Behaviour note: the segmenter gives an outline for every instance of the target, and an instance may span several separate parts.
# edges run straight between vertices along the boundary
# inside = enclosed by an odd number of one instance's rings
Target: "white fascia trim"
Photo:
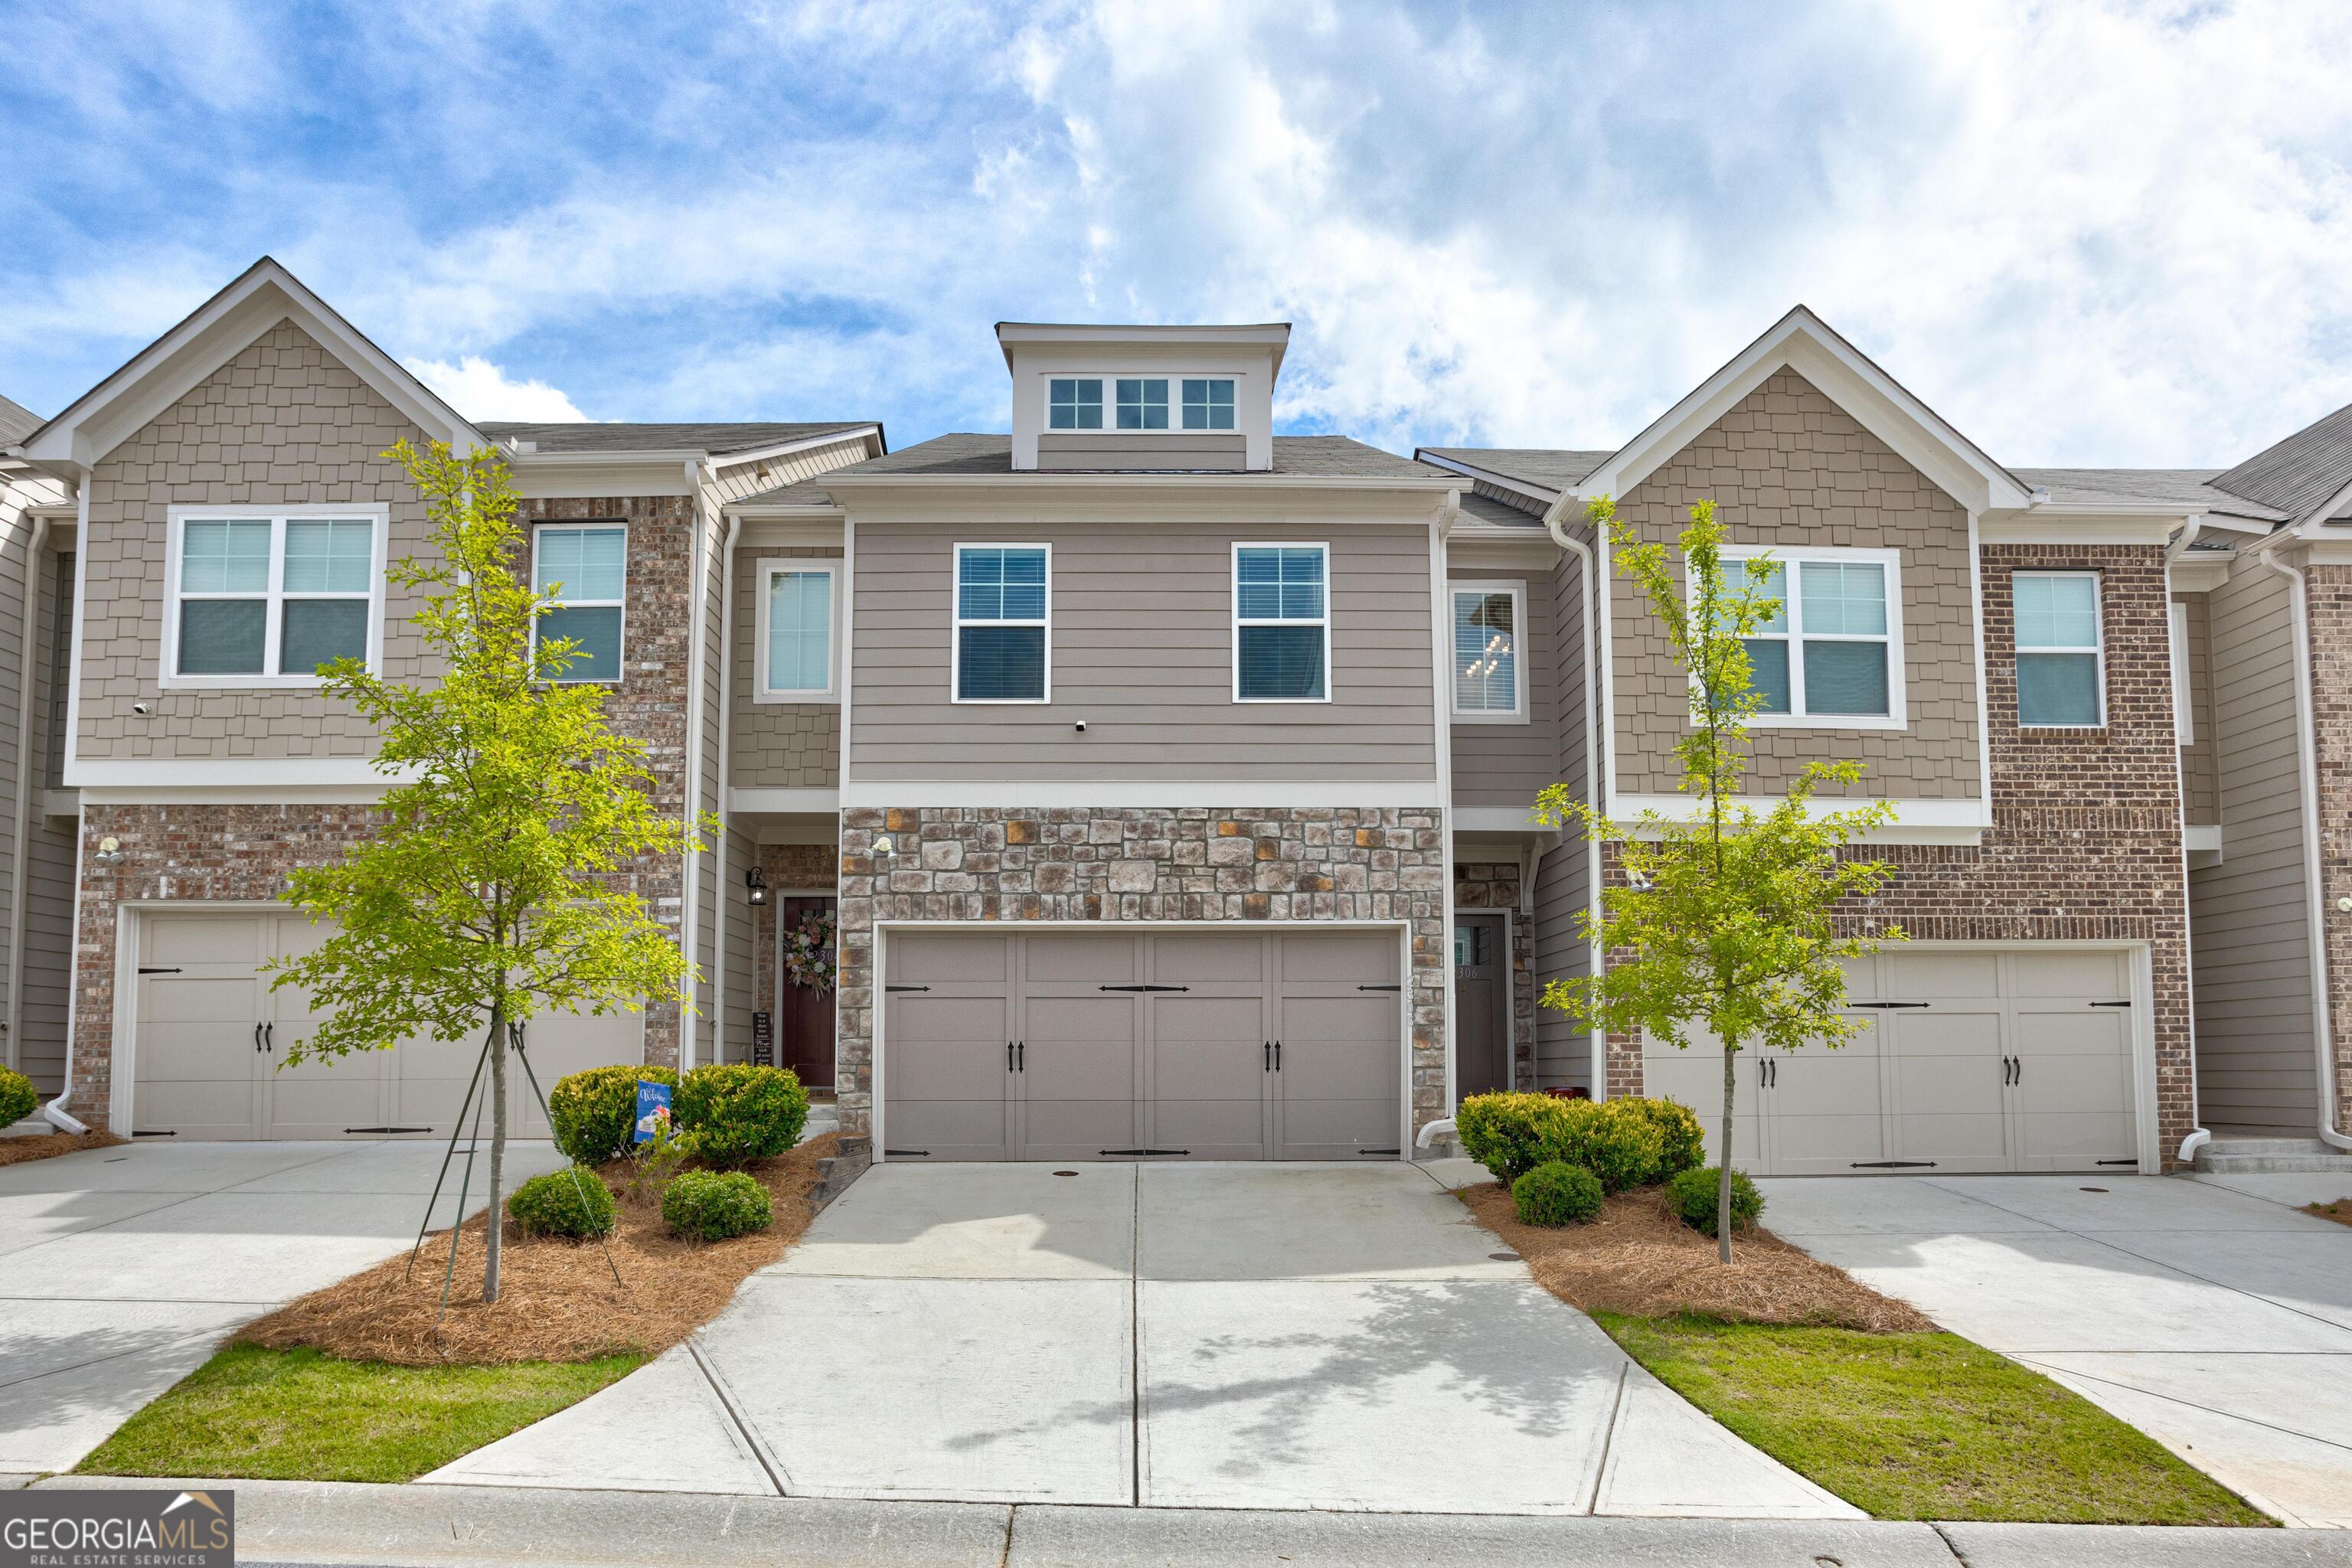
[[[1439,495],[1459,489],[1451,479],[1382,478],[1273,474],[1260,471],[1226,474],[1173,471],[1134,472],[1088,471],[1022,471],[966,475],[921,475],[878,473],[856,476],[822,475],[825,489],[852,490],[896,489],[1036,489],[1132,488],[1270,489],[1319,490],[1367,490]]]
[[[738,787],[729,790],[729,813],[837,814],[842,801],[837,789]]]
[[[2183,832],[2184,849],[2191,853],[2201,852],[2220,853],[2222,849],[2222,830],[2219,825],[2184,826]]]
[[[2194,514],[2176,510],[2166,514],[2116,515],[2111,508],[2102,508],[2094,515],[2066,516],[2055,507],[2046,506],[2023,518],[1984,518],[1979,524],[1979,539],[1986,544],[2166,544]]]
[[[282,321],[291,320],[415,424],[464,453],[491,443],[399,363],[368,340],[276,260],[265,257],[37,432],[21,448],[36,462],[73,464],[86,471],[114,447]]]
[[[1870,842],[1975,845],[1992,824],[1990,812],[1982,800],[1897,800],[1894,823],[1867,836]],[[1618,796],[1612,804],[1613,819],[1625,825],[1646,811],[1672,820],[1693,820],[1697,815],[1696,799],[1686,795],[1631,794]],[[1832,813],[1874,803],[1866,800],[1816,797],[1809,803],[1808,816],[1816,820]],[[1738,796],[1738,802],[1763,812],[1775,804],[1773,796]]]
[[[1573,488],[1574,497],[1623,496],[1776,372],[1785,367],[1802,376],[1969,510],[2025,509],[2033,496],[2021,482],[1801,304]]]
[[[2174,559],[2168,565],[2168,575],[2169,590],[2174,593],[2195,593],[2207,592],[2223,585],[2230,576],[2232,556],[2217,552],[2203,552],[2197,557],[2181,557]]]
[[[861,778],[844,784],[839,795],[841,807],[1138,808],[1368,808],[1444,807],[1438,781],[1251,781],[1238,776],[1213,781],[1087,781],[1063,776],[1049,780],[911,780],[896,782]]]
[[[1517,807],[1456,806],[1449,812],[1448,821],[1454,835],[1477,834],[1528,835],[1558,839],[1560,836],[1560,829],[1546,826],[1535,821],[1528,809]]]
[[[371,786],[377,790],[416,776],[412,769],[387,775],[367,758],[151,758],[129,759],[72,758],[64,768],[63,786],[89,791],[121,789],[178,791],[223,787],[262,791],[261,799],[274,798],[269,790],[321,786]]]
[[[722,469],[771,459],[793,453],[861,439],[878,438],[881,433],[879,425],[866,424],[763,447],[711,455],[710,461],[715,469]]]
[[[1559,490],[1435,453],[1426,448],[1416,448],[1414,455],[1416,460],[1515,491],[1547,508],[1559,497]]]

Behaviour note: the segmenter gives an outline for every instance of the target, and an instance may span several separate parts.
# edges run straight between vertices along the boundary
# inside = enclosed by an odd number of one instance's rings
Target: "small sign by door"
[[[755,1011],[752,1015],[752,1065],[763,1067],[773,1067],[775,1052],[772,1015],[766,1011]]]

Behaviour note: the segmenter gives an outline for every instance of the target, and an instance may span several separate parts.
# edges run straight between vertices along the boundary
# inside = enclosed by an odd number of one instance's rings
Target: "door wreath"
[[[797,926],[784,933],[783,958],[789,977],[795,985],[823,994],[834,988],[836,972],[835,947],[836,918],[832,911],[815,910],[805,913]]]

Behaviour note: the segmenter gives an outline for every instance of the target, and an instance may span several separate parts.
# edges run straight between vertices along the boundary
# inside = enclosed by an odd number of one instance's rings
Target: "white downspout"
[[[726,947],[731,891],[728,849],[730,723],[732,701],[732,622],[736,552],[742,524],[740,514],[729,516],[721,566],[722,595],[719,660],[719,701],[718,721],[718,777],[715,794],[719,827],[718,852],[719,868],[714,904],[713,1060],[724,1060],[728,963]]]
[[[14,1068],[22,1061],[21,997],[25,926],[28,894],[27,859],[30,810],[34,784],[30,763],[31,715],[34,697],[36,645],[41,576],[41,555],[50,525],[47,517],[36,517],[26,560],[16,750],[16,790],[13,826],[13,879],[7,979],[6,1062]]]
[[[1566,533],[1562,518],[1572,494],[1564,489],[1544,516],[1543,522],[1558,544],[1578,557],[1582,574],[1580,622],[1585,693],[1582,706],[1584,779],[1588,799],[1601,804],[1603,795],[1597,770],[1597,716],[1600,673],[1596,660],[1598,605],[1596,557],[1591,546]],[[1597,1101],[1607,1100],[1606,1036],[1588,1030],[1591,1098]],[[1601,845],[1597,841],[1587,841],[1588,909],[1596,922],[1601,913]],[[1598,974],[1605,959],[1596,943],[1589,960],[1592,973]]]
[[[2352,1140],[2336,1127],[2336,1089],[2326,939],[2325,901],[2321,881],[2320,818],[2306,580],[2300,568],[2281,563],[2273,554],[2264,554],[2263,564],[2290,580],[2292,595],[2297,717],[2297,742],[2310,961],[2314,995],[2314,1020],[2318,1093],[2317,1133],[2323,1142],[2338,1150],[2352,1150]]]
[[[2193,902],[2189,888],[2189,868],[2188,864],[2185,764],[2181,759],[2181,747],[2176,742],[2176,790],[2181,811],[2184,932],[2189,933],[2187,947],[2193,953]],[[2187,517],[2180,535],[2164,550],[2168,645],[2173,626],[2170,566],[2184,556],[2200,536],[2205,518],[2200,514]],[[2189,1093],[2193,1119],[2200,1104],[2195,1034],[2193,962],[2187,962],[2184,982],[2189,1020]],[[2193,1163],[2198,1149],[2211,1140],[2211,1132],[2199,1121],[2193,1121],[2191,1130],[2185,1137],[2176,1156],[2183,1163]],[[2189,656],[2186,649],[2172,649],[2173,657],[2185,661]],[[2176,731],[2181,715],[2176,714]]]

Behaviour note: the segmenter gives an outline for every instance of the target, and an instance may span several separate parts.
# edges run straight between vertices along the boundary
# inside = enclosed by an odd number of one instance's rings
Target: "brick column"
[[[2321,898],[2328,1003],[2334,1047],[2335,1121],[2339,1131],[2352,1123],[2352,917],[2335,907],[2337,899],[2352,895],[2352,565],[2315,565],[2305,568],[2309,595],[2312,691],[2317,770]]]

